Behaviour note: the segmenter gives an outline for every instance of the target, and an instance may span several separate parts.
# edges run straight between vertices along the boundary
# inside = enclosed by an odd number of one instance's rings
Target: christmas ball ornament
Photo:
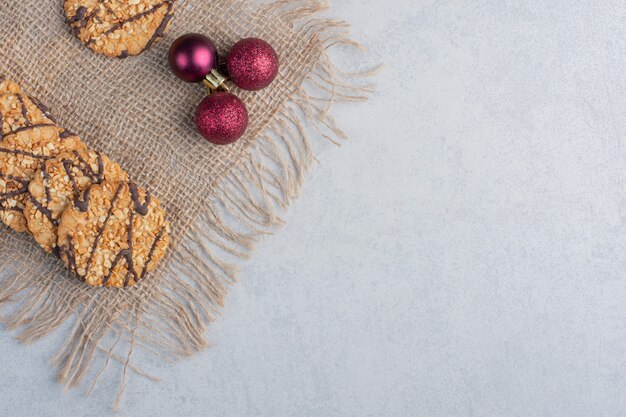
[[[263,40],[256,38],[247,38],[237,42],[231,49],[227,56],[226,60],[228,75],[232,82],[241,89],[254,91],[262,89],[266,87],[275,79],[279,68],[278,55],[272,46]]]
[[[248,126],[248,113],[244,103],[236,96],[227,92],[226,78],[217,70],[218,52],[213,42],[204,35],[192,33],[180,37],[170,47],[168,59],[172,72],[182,80],[195,83],[204,82],[208,88],[208,96],[203,99],[196,109],[195,120],[196,127],[200,134],[210,142],[217,145],[231,144],[243,136]],[[247,38],[238,42],[233,46],[226,59],[226,66],[232,82],[239,87],[246,90],[259,90],[268,86],[277,76],[279,65],[277,53],[267,42],[257,38]]]
[[[217,145],[224,145],[232,143],[238,140],[246,131],[248,124],[248,112],[243,102],[237,97],[231,93],[218,91],[211,94],[203,99],[197,108],[195,117],[195,121],[197,129],[202,135],[206,139],[210,142]]]
[[[185,81],[195,83],[203,81],[208,74],[217,66],[218,60],[218,53],[214,44],[210,39],[203,35],[194,33],[190,33],[182,36],[173,42],[170,48],[168,59],[171,70],[176,76]]]

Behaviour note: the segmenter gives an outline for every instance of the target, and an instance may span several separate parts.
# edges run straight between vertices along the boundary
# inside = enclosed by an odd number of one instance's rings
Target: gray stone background
[[[337,150],[328,144],[317,147],[321,165],[312,173],[302,196],[287,215],[288,225],[279,233],[266,239],[241,274],[241,283],[232,290],[222,317],[209,331],[214,347],[194,358],[164,370],[158,384],[132,376],[121,416],[603,416],[626,416],[626,7],[623,1],[453,0],[336,0],[330,14],[351,21],[355,37],[369,47],[370,55],[357,56],[339,52],[337,58],[363,68],[382,60],[388,67],[378,78],[379,90],[367,105],[337,107],[337,117],[353,139]],[[110,413],[113,385],[104,384],[87,400],[80,391],[64,394],[47,362],[61,339],[56,335],[32,346],[22,347],[7,332],[0,332],[0,416],[98,416]]]

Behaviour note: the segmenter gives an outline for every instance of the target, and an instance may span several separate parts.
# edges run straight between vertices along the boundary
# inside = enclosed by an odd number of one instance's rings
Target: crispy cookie
[[[35,175],[28,188],[30,194],[26,199],[23,212],[27,222],[28,228],[36,240],[46,251],[51,252],[56,248],[58,221],[66,207],[73,202],[78,208],[84,203],[80,198],[85,190],[93,184],[98,184],[104,181],[125,181],[129,178],[119,165],[100,153],[92,150],[83,149],[63,153],[52,159],[44,161]]]
[[[172,16],[176,0],[65,0],[65,11],[68,24],[81,42],[94,51],[110,57],[117,57],[122,58],[139,54],[151,47],[153,43],[162,37]]]
[[[100,184],[91,186],[84,194],[81,206],[69,205],[63,214],[58,229],[58,241],[59,255],[71,271],[83,281],[92,286],[122,287],[134,285],[156,267],[159,260],[163,258],[169,244],[169,225],[157,199],[151,197],[149,193],[128,181],[117,182],[105,181]]]
[[[36,99],[25,95],[18,92],[19,93],[9,93],[0,95],[0,121],[1,133],[0,137],[2,137],[18,132],[31,126],[51,126],[56,123],[55,119],[50,113],[47,107]],[[7,88],[13,90],[13,85],[7,85]]]
[[[17,129],[6,135],[0,143],[0,219],[8,226],[19,232],[27,231],[26,219],[23,214],[24,204],[30,183],[41,163],[63,152],[84,148],[82,141],[76,136],[50,123],[36,124],[28,122],[25,126]]]
[[[8,79],[4,75],[0,75],[0,95],[9,94],[15,94],[20,92],[20,90],[19,86],[15,83]]]

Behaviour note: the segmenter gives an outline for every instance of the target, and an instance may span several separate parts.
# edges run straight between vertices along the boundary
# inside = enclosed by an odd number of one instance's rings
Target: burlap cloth
[[[18,330],[17,338],[26,343],[39,339],[69,321],[67,339],[51,362],[58,368],[59,381],[69,387],[84,384],[88,390],[116,364],[121,382],[116,401],[118,405],[128,371],[143,374],[133,361],[140,352],[149,352],[164,362],[172,362],[206,348],[205,329],[218,313],[228,285],[234,281],[237,258],[247,257],[257,237],[281,221],[277,215],[298,192],[304,174],[313,159],[307,132],[333,140],[343,136],[329,116],[330,104],[336,100],[361,100],[368,87],[353,87],[354,74],[335,72],[326,49],[338,43],[348,44],[345,23],[315,17],[324,6],[318,2],[290,0],[261,5],[245,0],[181,0],[166,38],[141,56],[120,60],[96,55],[78,42],[70,33],[63,19],[62,0],[0,0],[0,73],[19,83],[27,93],[37,97],[51,108],[60,125],[79,134],[88,145],[105,152],[129,171],[137,183],[149,188],[165,206],[173,228],[171,252],[155,273],[132,289],[112,290],[90,288],[68,274],[59,260],[41,251],[29,236],[4,229],[0,234],[0,302],[6,327]],[[254,35],[270,42],[280,54],[281,70],[276,82],[261,92],[233,91],[247,103],[251,123],[245,138],[232,146],[218,147],[208,144],[194,130],[193,111],[205,93],[199,86],[186,84],[170,74],[166,60],[167,49],[175,37],[188,32],[201,32],[213,39],[222,54],[239,39]]]

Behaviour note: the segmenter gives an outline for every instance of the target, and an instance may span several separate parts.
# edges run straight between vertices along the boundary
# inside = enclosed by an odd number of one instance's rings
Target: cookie
[[[28,228],[35,239],[46,251],[51,252],[56,248],[58,221],[66,207],[73,202],[78,208],[84,203],[80,198],[87,189],[93,184],[99,184],[105,181],[127,181],[128,177],[121,167],[102,154],[93,150],[81,149],[63,153],[54,158],[42,162],[39,169],[28,187],[29,193],[24,204],[23,212],[26,219]]]
[[[3,75],[0,75],[0,95],[9,94],[15,94],[20,92],[20,89],[18,85],[7,78]]]
[[[128,56],[138,55],[152,46],[164,33],[167,28],[173,13],[176,0],[65,0],[64,6],[67,22],[79,40],[92,50],[110,57],[124,58]]]
[[[50,123],[38,124],[28,123],[23,127],[19,128],[6,135],[0,143],[0,220],[10,227],[19,232],[27,231],[27,226],[23,211],[29,185],[41,163],[53,158],[60,153],[76,149],[81,149],[85,146],[78,137]]]
[[[168,223],[157,199],[130,181],[105,181],[100,184],[91,186],[80,199],[85,203],[78,205],[69,205],[61,217],[58,229],[58,254],[71,271],[83,281],[92,286],[120,287],[131,286],[145,277],[165,255],[170,240]]]
[[[22,130],[30,129],[34,127],[51,126],[55,125],[56,121],[49,111],[48,108],[36,99],[25,95],[18,92],[19,93],[9,93],[0,95],[0,115],[1,137],[16,133]],[[14,91],[13,85],[7,84],[7,91]]]

